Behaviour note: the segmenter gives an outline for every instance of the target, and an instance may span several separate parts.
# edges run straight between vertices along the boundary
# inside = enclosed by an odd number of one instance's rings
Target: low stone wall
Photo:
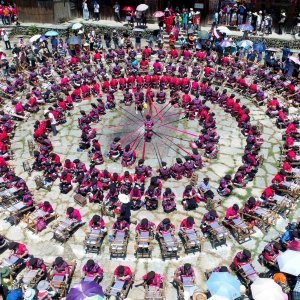
[[[53,27],[49,27],[38,25],[33,29],[37,31],[32,33],[32,26],[21,25],[13,28],[11,34],[14,35],[33,35],[38,33],[42,34],[50,30],[53,30],[59,32],[61,36],[68,36],[72,32],[71,25],[69,27],[65,25],[54,25]],[[268,37],[251,36],[251,40],[255,43],[256,42],[264,42],[267,48],[269,47],[282,48],[287,44],[292,49],[300,49],[300,40],[291,40],[287,41],[282,39],[279,39]],[[141,34],[143,38],[147,38],[153,30],[147,29],[143,31],[137,31],[129,29],[125,26],[121,27],[117,27],[115,28],[118,32],[120,34],[126,33],[133,37],[139,34]],[[106,31],[111,31],[113,27],[96,24],[84,24],[85,32],[88,32],[93,29],[96,33],[100,33],[102,36]],[[239,36],[233,35],[227,37],[231,37],[235,40],[239,40],[242,38]]]

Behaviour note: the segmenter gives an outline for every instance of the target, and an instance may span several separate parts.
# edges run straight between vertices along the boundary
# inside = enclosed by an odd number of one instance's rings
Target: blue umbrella
[[[71,45],[76,45],[81,44],[81,40],[80,38],[75,36],[71,36],[71,37],[67,39],[67,43]]]
[[[234,300],[240,296],[240,283],[237,279],[227,272],[213,272],[206,283],[206,285],[212,296],[214,295],[223,297]]]
[[[242,24],[238,26],[238,29],[242,31],[253,31],[254,27],[249,24]]]
[[[88,298],[89,297],[99,296],[104,298],[104,293],[102,288],[99,284],[94,281],[81,281],[81,282],[73,286],[67,296],[67,300],[83,300]]]
[[[52,30],[47,32],[46,31],[45,36],[51,37],[53,36],[57,36],[60,34],[57,32]]]
[[[267,49],[266,48],[263,42],[258,42],[260,43],[256,43],[253,45],[253,49],[258,52],[263,52]]]

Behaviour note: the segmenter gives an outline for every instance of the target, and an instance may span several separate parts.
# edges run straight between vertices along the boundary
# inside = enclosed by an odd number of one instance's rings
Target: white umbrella
[[[210,300],[228,300],[228,298],[216,295],[213,296],[207,299]]]
[[[277,262],[279,266],[281,272],[296,276],[298,276],[300,273],[300,253],[299,251],[287,250],[286,251],[280,254],[277,258]]]
[[[291,56],[288,57],[290,61],[292,61],[296,64],[300,65],[300,61],[297,57]]]
[[[32,43],[40,39],[41,37],[41,35],[39,34],[32,36],[29,41]]]
[[[72,25],[72,30],[77,30],[81,28],[82,28],[83,25],[80,23],[76,23]]]
[[[267,299],[278,300],[283,300],[283,293],[282,289],[273,279],[269,278],[257,278],[259,279],[255,280],[251,286],[252,295],[254,299],[255,300],[263,300]]]
[[[219,26],[221,27],[217,27],[217,31],[218,30],[223,33],[230,34],[231,32],[229,28],[225,26]]]
[[[141,4],[137,6],[136,10],[139,11],[146,11],[147,10],[149,6],[145,4]]]

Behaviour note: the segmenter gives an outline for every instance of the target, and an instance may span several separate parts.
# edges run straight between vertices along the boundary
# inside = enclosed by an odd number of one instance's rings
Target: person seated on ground
[[[111,144],[109,153],[109,157],[114,160],[118,159],[123,153],[123,149],[121,144],[120,141],[120,137],[115,137],[112,144]]]
[[[233,260],[233,265],[236,270],[240,269],[243,265],[250,264],[252,262],[251,257],[251,252],[249,250],[245,249],[236,254]]]
[[[211,271],[214,272],[225,272],[230,273],[230,272],[227,266],[219,266],[215,268]]]
[[[68,207],[66,213],[66,215],[67,219],[71,219],[74,223],[80,224],[82,223],[82,219],[81,214],[79,210],[72,207]]]
[[[94,260],[90,259],[83,265],[82,270],[84,277],[90,277],[94,278],[94,282],[95,281],[98,283],[102,281],[103,277],[103,270]]]
[[[114,280],[117,281],[123,281],[124,283],[123,289],[126,289],[128,284],[131,284],[133,276],[131,269],[127,266],[125,266],[121,265],[117,267],[114,272]]]
[[[33,207],[33,203],[34,204],[32,196],[28,193],[26,194],[22,197],[22,201],[21,199],[23,205],[28,208],[29,207]]]
[[[261,196],[262,205],[266,206],[268,207],[271,203],[276,202],[273,199],[274,195],[275,197],[275,192],[277,188],[275,185],[271,185],[271,186],[266,187],[263,192]]]
[[[299,241],[300,236],[299,231],[295,229],[294,228],[294,227],[289,228],[289,226],[285,232],[284,232],[280,238],[279,242],[285,251],[288,247],[290,242],[291,242],[298,239]]]
[[[186,263],[182,266],[177,268],[174,273],[174,281],[180,286],[184,285],[183,284],[183,277],[190,277],[191,279],[191,283],[194,284],[195,284],[195,274],[194,270],[191,265],[192,264]]]
[[[225,218],[226,222],[230,224],[234,224],[233,220],[241,218],[240,217],[240,210],[238,205],[236,204],[234,204],[234,205],[228,208],[226,212]]]
[[[137,174],[139,172],[146,177],[151,177],[152,173],[151,170],[152,170],[150,166],[148,166],[144,165],[144,159],[140,159],[138,162],[138,166],[135,167],[135,174]]]
[[[61,193],[63,193],[67,194],[72,188],[72,178],[71,174],[64,172],[62,172],[60,178],[60,183],[59,185]]]
[[[202,197],[204,197],[205,200],[210,199],[214,199],[214,194],[212,190],[211,191],[211,187],[208,176],[203,179],[203,181],[199,182],[197,186],[198,190],[198,191]]]
[[[142,277],[142,279],[144,282],[144,286],[150,288],[150,287],[154,287],[158,289],[162,289],[163,288],[163,284],[164,276],[161,275],[153,271],[150,271]]]
[[[136,157],[136,151],[132,149],[131,148],[130,144],[129,144],[125,146],[124,151],[122,155],[122,165],[126,167],[130,166],[135,163]]]
[[[56,257],[52,265],[52,270],[50,275],[54,275],[52,276],[59,275],[63,275],[65,279],[67,282],[70,275],[70,267],[68,263],[61,257]]]
[[[231,184],[231,175],[224,175],[226,176],[221,179],[217,192],[222,196],[229,196],[231,193],[233,189],[232,185]]]
[[[89,225],[90,228],[94,230],[100,230],[104,235],[107,231],[107,227],[106,229],[105,223],[102,217],[96,214],[90,219],[88,226]]]
[[[156,227],[154,223],[149,221],[147,218],[143,218],[140,223],[136,226],[135,231],[136,231],[136,235],[139,236],[141,232],[146,231],[150,233],[150,236],[153,236],[153,231],[154,233],[155,227]]]
[[[281,252],[283,249],[283,248],[280,243],[276,242],[271,242],[267,244],[264,248],[262,252],[262,255],[264,259],[267,263],[275,264],[276,262],[277,257]]]
[[[145,206],[147,210],[151,211],[157,209],[158,205],[158,198],[155,192],[155,188],[154,187],[150,185],[146,191],[145,192]]]
[[[159,175],[159,178],[164,179],[162,180],[166,180],[169,179],[171,175],[170,172],[170,168],[167,167],[167,163],[162,161],[161,163],[161,167],[156,171]]]
[[[186,218],[181,221],[179,232],[184,235],[186,234],[186,231],[190,230],[194,230],[194,226],[195,222],[193,217],[191,216],[190,216]]]
[[[200,201],[200,200],[195,189],[190,185],[187,185],[183,193],[183,197],[182,204],[185,210],[193,210],[197,208]]]
[[[260,203],[253,197],[250,197],[246,202],[244,208],[244,212],[248,214],[255,214],[255,210],[259,207]]]
[[[49,201],[45,201],[41,203],[36,206],[36,208],[41,210],[46,213],[47,213],[47,217],[48,216],[53,213],[53,208],[50,202]]]
[[[116,221],[114,223],[112,227],[113,231],[113,236],[116,236],[116,233],[119,231],[124,231],[126,235],[129,233],[130,223],[129,223],[122,217],[118,217]]]
[[[28,256],[29,252],[27,248],[24,244],[16,242],[11,242],[8,247],[8,248],[11,252],[9,256],[10,258],[13,255],[18,257],[20,259],[24,258]]]
[[[163,209],[165,213],[169,213],[175,210],[176,210],[175,194],[174,193],[170,188],[166,188],[165,192],[163,194],[163,198],[162,203]]]
[[[130,197],[131,205],[131,209],[136,210],[141,208],[143,204],[142,199],[141,201],[142,195],[142,193],[138,186],[134,186],[131,190],[129,195]]]
[[[218,216],[217,212],[213,209],[203,215],[203,218],[202,218],[200,227],[204,235],[207,235],[207,227],[208,227],[210,223],[217,222],[218,222]]]
[[[156,229],[156,231],[159,237],[163,237],[162,236],[164,232],[169,232],[173,235],[175,230],[175,226],[172,224],[170,219],[169,218],[165,218],[162,222],[160,222]]]
[[[47,214],[43,217],[39,217],[36,224],[36,229],[39,231],[44,228],[46,227],[45,218],[50,216],[54,211],[52,206],[50,202],[48,201],[44,201],[36,206],[36,210],[40,210]]]
[[[27,271],[32,270],[40,270],[45,274],[47,272],[45,263],[44,263],[43,259],[39,258],[37,258],[31,257],[26,263],[26,267]]]

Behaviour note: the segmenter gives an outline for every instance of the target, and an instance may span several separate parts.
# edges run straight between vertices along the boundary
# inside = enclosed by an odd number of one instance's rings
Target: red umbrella
[[[130,6],[126,6],[122,8],[122,11],[126,11],[129,12],[134,11],[134,8]]]
[[[164,12],[160,11],[156,11],[153,15],[153,17],[159,18],[164,16]]]
[[[300,241],[299,241],[293,240],[295,241],[291,241],[288,246],[288,249],[296,251],[300,251]]]

